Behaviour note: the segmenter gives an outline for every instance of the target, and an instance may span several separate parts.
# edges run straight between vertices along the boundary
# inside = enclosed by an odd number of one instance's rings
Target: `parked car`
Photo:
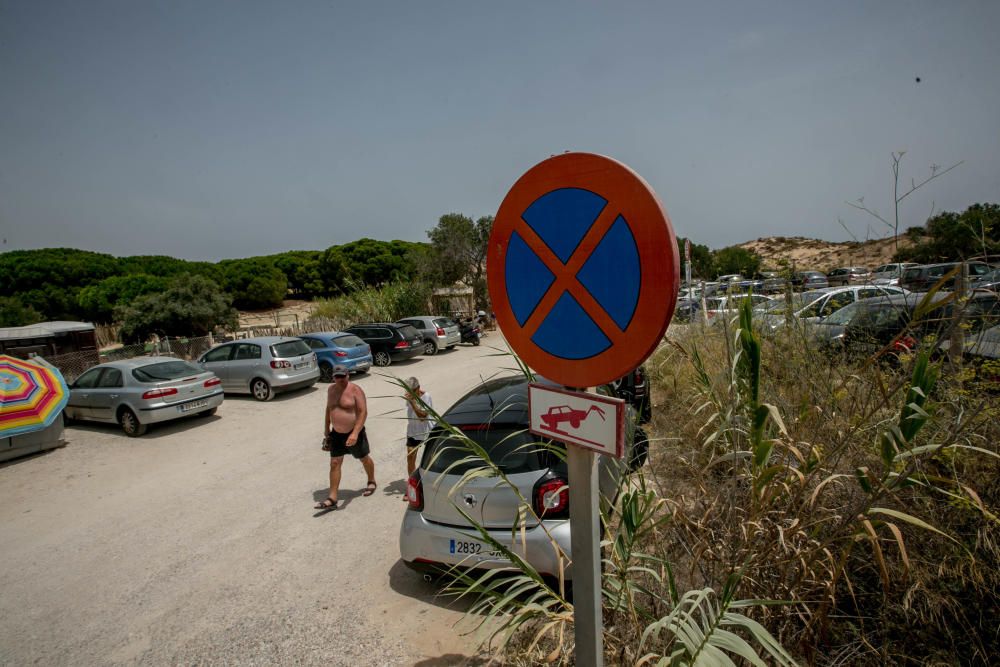
[[[770,297],[758,294],[732,294],[727,296],[713,297],[705,300],[705,305],[704,316],[707,322],[712,323],[724,317],[731,317],[737,314],[742,301],[749,299],[755,308],[772,300]]]
[[[216,374],[220,378],[224,392],[249,394],[259,401],[270,401],[277,392],[294,390],[311,386],[318,381],[320,373],[317,356],[301,338],[273,336],[243,339],[219,345],[204,353],[197,361],[201,367]]]
[[[867,283],[870,279],[872,273],[865,267],[842,267],[830,271],[826,276],[828,283],[830,287],[861,284]]]
[[[333,367],[339,364],[345,366],[351,373],[363,373],[369,370],[373,362],[370,346],[354,334],[346,332],[335,331],[304,334],[300,337],[312,350],[316,354],[320,372],[319,377],[320,382],[333,382]]]
[[[903,271],[907,268],[914,266],[918,266],[916,263],[908,262],[902,263],[891,263],[878,266],[871,274],[871,280],[872,284],[881,285],[898,285]]]
[[[683,296],[677,300],[673,316],[673,320],[679,322],[689,322],[693,320],[700,310],[701,303],[699,298],[690,299]]]
[[[214,414],[224,398],[220,380],[214,373],[202,369],[189,362],[174,357],[136,357],[135,358],[99,364],[86,371],[70,385],[70,395],[64,410],[64,418],[69,422],[76,420],[119,424],[125,434],[131,437],[141,436],[146,432],[149,425],[193,415],[208,416]]]
[[[460,342],[461,336],[459,329],[459,325],[448,317],[438,316],[421,315],[401,319],[397,323],[411,326],[423,336],[423,354],[432,356],[442,349],[452,349]]]
[[[949,290],[954,288],[956,281],[957,273],[956,269],[961,266],[961,262],[942,263],[912,266],[905,269],[899,282],[900,286],[911,291],[927,291],[947,277],[941,285],[941,289]],[[990,273],[992,268],[984,262],[967,262],[970,282],[978,277]],[[949,276],[954,270],[955,274]]]
[[[962,308],[963,332],[967,335],[974,334],[996,324],[1000,318],[1000,296],[991,292],[974,292],[966,302],[956,300],[953,294],[941,291],[934,294],[929,300],[919,319],[913,319],[918,307],[927,295],[923,293],[911,293],[864,299],[847,306],[811,326],[811,332],[820,347],[857,353],[872,354],[889,345],[893,352],[906,352],[914,349],[925,340],[932,340],[937,348],[941,345],[954,321],[955,307]]]
[[[441,425],[428,436],[419,467],[407,482],[407,508],[401,525],[399,543],[401,558],[406,565],[420,572],[436,572],[456,565],[473,569],[510,569],[511,562],[488,543],[473,536],[477,533],[462,511],[474,518],[497,542],[508,545],[547,578],[557,578],[561,567],[550,540],[554,539],[566,554],[571,554],[567,465],[558,452],[564,445],[543,441],[529,432],[528,380],[522,376],[507,376],[486,381],[462,397],[441,418],[480,446],[518,491],[493,476],[468,478],[467,473],[478,467],[465,446]],[[614,502],[620,479],[645,462],[647,442],[645,432],[637,425],[635,411],[628,407],[626,421],[626,449],[624,459],[599,456],[599,490],[603,509]],[[520,512],[518,494],[532,503],[534,514]],[[614,396],[614,389],[606,385],[597,389],[600,394]],[[572,565],[568,566],[566,580],[572,582]]]
[[[830,286],[825,274],[818,271],[801,271],[794,274],[791,280],[794,289],[801,291],[805,291],[815,289],[825,288]]]
[[[975,277],[974,279],[970,278],[969,289],[986,289],[996,291],[1000,288],[1000,269],[993,269],[989,272]]]
[[[775,294],[783,292],[787,285],[787,281],[779,272],[769,271],[763,271],[761,275],[762,282],[760,291],[764,294]]]
[[[615,392],[616,396],[625,400],[635,409],[640,424],[647,424],[651,419],[651,410],[652,406],[647,372],[644,365],[640,365],[630,373],[610,383]]]
[[[365,323],[349,327],[344,331],[356,335],[371,347],[374,365],[381,367],[389,366],[393,362],[412,358],[424,352],[423,337],[414,327],[405,324],[389,323]]]
[[[790,305],[782,298],[778,298],[765,305],[765,309],[758,311],[757,321],[774,331],[786,322],[786,312],[790,306],[792,315],[795,319],[806,322],[818,321],[836,312],[840,309],[861,299],[905,293],[903,289],[895,286],[852,285],[844,287],[833,287],[794,294]]]

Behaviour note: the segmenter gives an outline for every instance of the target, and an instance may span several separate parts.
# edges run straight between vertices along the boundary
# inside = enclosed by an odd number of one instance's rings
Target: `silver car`
[[[70,396],[64,411],[66,421],[81,420],[119,424],[126,435],[136,437],[145,434],[148,425],[192,415],[213,415],[224,398],[219,377],[186,361],[170,357],[139,357],[131,359],[100,364],[86,371],[70,385]]]
[[[219,345],[206,352],[199,358],[198,363],[201,367],[216,374],[221,380],[224,391],[228,393],[248,393],[260,401],[269,401],[278,391],[285,391],[312,386],[319,380],[320,372],[316,355],[301,338],[272,336],[243,339]]]
[[[418,470],[407,481],[407,509],[402,522],[399,541],[403,563],[420,572],[435,573],[454,565],[471,568],[492,569],[511,568],[511,562],[486,541],[481,540],[462,512],[474,518],[497,541],[524,558],[544,576],[556,580],[562,566],[548,536],[553,538],[565,554],[571,554],[567,468],[563,457],[552,449],[563,445],[542,445],[528,430],[528,381],[522,376],[494,378],[478,386],[442,415],[442,419],[479,444],[518,491],[495,477],[466,478],[465,474],[477,465],[467,459],[471,451],[441,426],[430,432]],[[624,459],[599,456],[599,488],[604,508],[613,503],[622,477],[643,464],[649,451],[646,436],[636,424],[636,413],[628,406],[626,424],[626,450]],[[530,502],[534,511],[524,512],[518,494]],[[604,385],[598,392],[614,397],[614,389]],[[572,565],[564,576],[572,581]]]
[[[406,318],[398,321],[397,324],[406,324],[415,328],[423,336],[423,354],[428,355],[433,355],[443,348],[452,349],[462,340],[459,325],[448,317],[440,316],[421,315]]]
[[[777,298],[757,311],[757,320],[765,327],[775,331],[786,323],[786,312],[790,306],[792,316],[801,322],[812,323],[817,322],[850,304],[862,299],[906,293],[905,289],[890,285],[851,285],[842,287],[834,287],[793,294],[790,304],[783,298]]]

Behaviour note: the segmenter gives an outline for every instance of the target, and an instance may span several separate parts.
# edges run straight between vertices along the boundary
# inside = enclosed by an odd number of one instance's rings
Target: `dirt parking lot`
[[[328,456],[320,450],[326,385],[280,396],[266,404],[235,395],[226,399],[215,417],[185,420],[153,428],[143,438],[129,439],[113,426],[73,426],[66,430],[67,447],[0,466],[0,664],[349,664],[366,665],[455,664],[476,651],[477,639],[459,634],[472,628],[468,623],[453,627],[463,615],[399,561],[397,541],[405,488],[404,405],[389,376],[417,376],[442,410],[481,379],[514,364],[491,347],[507,348],[496,331],[478,348],[466,346],[353,377],[369,396],[368,430],[379,488],[373,497],[360,496],[366,480],[360,463],[347,458],[341,490],[344,510],[320,515],[311,508],[327,494]]]

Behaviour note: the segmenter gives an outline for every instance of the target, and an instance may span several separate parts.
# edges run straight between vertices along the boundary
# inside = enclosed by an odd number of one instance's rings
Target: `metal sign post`
[[[565,386],[592,387],[617,380],[636,369],[660,344],[677,303],[680,261],[676,237],[657,195],[637,173],[609,157],[584,153],[566,153],[546,159],[521,176],[501,203],[491,233],[487,258],[488,288],[499,326],[509,344],[526,365],[549,380]],[[547,397],[537,396],[546,409],[532,410],[532,432],[568,443],[567,450],[576,649],[576,664],[585,667],[603,665],[603,648],[598,455],[622,455],[620,440],[606,439],[610,417],[599,396],[548,388]],[[564,392],[553,399],[551,391]]]
[[[576,643],[575,654],[577,665],[599,667],[603,664],[603,631],[601,574],[599,527],[600,523],[597,455],[594,451],[570,445],[567,450],[571,536],[570,537],[572,554],[575,638]]]

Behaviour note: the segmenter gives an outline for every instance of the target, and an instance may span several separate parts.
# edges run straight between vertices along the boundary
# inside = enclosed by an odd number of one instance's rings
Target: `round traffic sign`
[[[675,236],[668,218],[654,191],[640,176],[622,163],[601,155],[568,152],[548,159],[531,168],[516,182],[502,202],[493,225],[487,258],[488,286],[497,321],[512,349],[535,371],[566,386],[587,387],[613,381],[634,369],[652,353],[664,334],[675,307],[679,280],[679,255]]]

